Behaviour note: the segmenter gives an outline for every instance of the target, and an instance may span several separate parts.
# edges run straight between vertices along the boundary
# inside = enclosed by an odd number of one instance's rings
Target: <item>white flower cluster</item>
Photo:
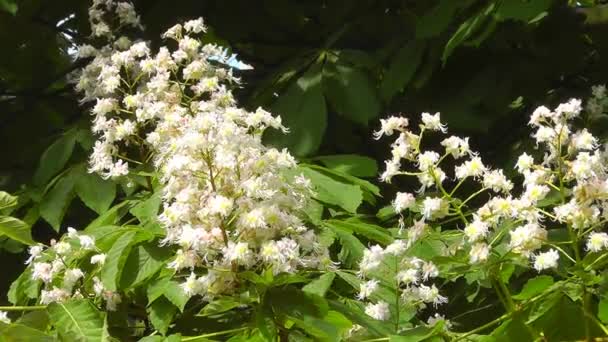
[[[400,294],[399,304],[394,310],[399,310],[399,306],[406,305],[418,309],[424,308],[429,304],[436,306],[447,302],[447,298],[440,295],[437,287],[433,284],[428,285],[424,283],[439,275],[439,269],[431,262],[427,262],[418,258],[407,256],[408,244],[399,238],[385,248],[375,245],[365,250],[359,266],[359,275],[362,280],[358,296],[358,300],[373,300],[367,303],[365,313],[377,320],[388,320],[391,316],[390,305],[380,296],[375,295],[383,289],[395,287]]]
[[[54,302],[62,302],[72,298],[83,298],[89,294],[105,300],[107,310],[115,310],[121,299],[118,293],[106,290],[100,283],[99,279],[94,275],[99,272],[105,260],[106,255],[101,253],[97,248],[93,237],[78,233],[74,228],[68,227],[68,233],[64,235],[60,241],[52,240],[48,248],[42,245],[36,245],[29,248],[30,257],[25,264],[31,264],[32,279],[42,281],[45,287],[41,291],[40,304],[48,304]],[[82,257],[90,256],[89,262],[91,270],[88,275],[77,265],[82,265]],[[94,285],[87,281],[93,275]]]
[[[501,239],[498,228],[510,223],[513,228],[508,231],[510,251],[532,260],[530,265],[538,271],[556,267],[560,256],[557,250],[551,249],[545,252],[534,254],[546,245],[548,233],[546,229],[547,221],[566,225],[575,242],[587,238],[586,251],[597,252],[608,249],[608,233],[594,231],[608,220],[608,175],[605,167],[608,157],[606,151],[599,148],[598,140],[586,129],[574,131],[572,121],[579,116],[583,108],[580,100],[573,99],[551,110],[543,106],[536,109],[531,116],[530,123],[535,129],[533,136],[538,146],[546,152],[543,161],[537,164],[531,155],[524,153],[518,158],[515,168],[523,177],[521,196],[515,197],[511,194],[515,184],[506,178],[502,170],[492,170],[485,166],[480,157],[470,150],[468,139],[451,136],[440,142],[444,149],[443,154],[421,150],[421,138],[426,131],[446,132],[447,128],[439,120],[440,114],[422,113],[419,135],[408,131],[408,119],[393,117],[381,120],[381,130],[375,133],[376,138],[398,132],[399,136],[392,145],[392,159],[386,161],[386,170],[381,176],[382,180],[388,182],[396,175],[416,176],[421,185],[419,200],[413,194],[400,192],[393,202],[394,209],[400,216],[400,227],[405,228],[404,212],[409,209],[413,216],[419,215],[421,220],[408,230],[407,245],[412,244],[421,235],[419,226],[424,226],[424,222],[453,217],[462,221],[465,244],[469,249],[470,263],[486,262]],[[448,155],[457,160],[463,157],[470,158],[455,167],[453,175],[457,183],[449,192],[444,186],[447,175],[439,166]],[[596,112],[602,112],[607,104],[605,87],[593,87],[593,97],[590,102]],[[464,200],[457,199],[456,192],[467,178],[479,183],[480,189]],[[475,210],[470,211],[470,201],[479,195],[488,192],[489,199]],[[562,200],[553,206],[553,213],[541,202],[552,192]],[[401,164],[405,159],[418,170],[402,170]],[[426,196],[423,191],[433,187],[442,195]]]
[[[163,209],[159,219],[167,233],[162,244],[179,246],[175,257],[169,266],[177,271],[188,270],[192,273],[182,286],[188,295],[210,296],[232,291],[239,283],[235,272],[271,267],[274,273],[293,273],[303,268],[325,268],[332,265],[327,249],[321,246],[314,231],[306,227],[299,215],[310,199],[311,187],[309,180],[296,173],[296,162],[288,151],[265,147],[262,143],[262,134],[268,127],[288,132],[279,118],[260,108],[252,112],[239,108],[228,86],[238,81],[229,70],[214,62],[214,56],[221,55],[222,50],[214,45],[200,43],[200,34],[207,30],[201,18],[171,27],[163,36],[174,49],[163,47],[154,54],[145,42],[132,42],[122,38],[98,51],[93,61],[82,72],[78,86],[84,93],[84,100],[95,100],[93,130],[99,137],[90,160],[90,171],[99,173],[105,178],[126,175],[129,171],[129,163],[142,163],[152,160],[162,187]],[[108,0],[104,9],[121,7]]]

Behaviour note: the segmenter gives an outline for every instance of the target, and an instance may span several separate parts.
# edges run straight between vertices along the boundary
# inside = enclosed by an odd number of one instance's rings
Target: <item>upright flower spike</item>
[[[108,17],[116,16],[122,27],[143,28],[131,3],[111,0],[97,0],[91,8],[90,15],[95,35],[106,39],[108,44],[100,49],[83,45],[81,56],[94,56],[94,60],[81,71],[77,87],[83,93],[84,101],[93,101],[93,132],[98,136],[90,162],[90,171],[99,173],[103,178],[116,178],[128,175],[133,165],[151,160],[158,173],[162,202],[162,211],[158,218],[166,233],[161,243],[178,247],[175,256],[168,265],[179,273],[187,272],[192,275],[182,286],[189,295],[201,295],[208,299],[221,294],[234,292],[242,283],[236,278],[239,271],[271,268],[276,273],[295,273],[304,268],[323,269],[333,266],[326,248],[321,245],[313,231],[304,224],[302,211],[312,196],[310,182],[301,175],[293,175],[298,164],[288,151],[267,147],[262,144],[262,134],[269,128],[287,131],[280,118],[260,108],[251,113],[238,107],[229,87],[240,82],[233,74],[231,65],[238,64],[234,56],[227,58],[225,49],[212,44],[203,44],[200,39],[206,28],[201,18],[173,26],[162,35],[169,43],[155,52],[150,49],[151,44],[135,39],[121,37],[109,27]],[[121,302],[116,294],[106,291],[101,282],[98,287],[108,306],[114,307]],[[385,125],[385,133],[405,129],[408,120],[398,119]],[[106,255],[99,254],[91,257],[91,263],[102,266]],[[141,150],[144,158],[128,155],[135,149]],[[81,245],[85,248],[95,242],[81,239]],[[229,272],[210,272],[213,268]],[[46,277],[48,273],[40,271],[40,277]]]

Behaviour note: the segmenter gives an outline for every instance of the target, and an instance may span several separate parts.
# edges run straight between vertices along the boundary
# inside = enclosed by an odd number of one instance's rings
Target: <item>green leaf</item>
[[[0,236],[4,235],[14,240],[22,243],[28,245],[33,245],[37,243],[32,239],[31,234],[31,226],[20,220],[16,218],[8,216],[0,216]]]
[[[171,258],[172,254],[170,250],[166,248],[159,247],[155,241],[153,243],[142,245],[132,249],[125,263],[120,283],[122,288],[126,288],[135,287],[147,280],[159,271],[162,267],[166,265],[167,261]]]
[[[374,159],[364,156],[352,154],[345,154],[341,155],[332,155],[315,157],[315,160],[317,160],[324,164],[329,169],[351,175],[357,177],[375,177],[378,173],[378,169],[376,161]]]
[[[316,199],[327,204],[336,205],[354,214],[364,198],[359,186],[343,183],[336,180],[319,172],[306,167],[301,167],[300,169],[306,177],[310,179],[313,185]]]
[[[11,284],[7,295],[10,302],[15,305],[24,305],[28,304],[29,299],[33,299],[38,297],[41,281],[32,279],[32,273],[31,268],[26,268],[20,276]]]
[[[531,0],[527,1],[515,0],[510,1],[504,1],[500,2],[496,12],[496,17],[500,20],[506,20],[510,19],[522,21],[528,23],[536,22],[546,16],[549,9],[553,1],[551,0]]]
[[[491,3],[479,12],[461,24],[457,30],[452,36],[446,45],[443,52],[442,59],[444,64],[452,53],[455,48],[463,43],[475,33],[485,22],[494,10],[495,4]],[[492,18],[488,19],[492,21]]]
[[[363,222],[357,219],[352,218],[347,220],[340,220],[332,219],[324,221],[324,224],[332,226],[334,229],[337,228],[343,231],[347,231],[361,235],[372,241],[379,242],[383,244],[387,245],[393,242],[393,238],[384,228],[371,224]]]
[[[162,193],[158,192],[153,194],[147,199],[139,203],[133,207],[130,211],[130,213],[137,217],[140,222],[143,223],[156,219],[160,206],[162,200],[161,198],[161,194]]]
[[[312,154],[317,151],[322,141],[327,125],[327,113],[321,85],[322,74],[320,65],[315,64],[295,82],[289,86],[286,92],[281,95],[272,107],[272,111],[282,117],[284,125],[291,131],[287,134],[274,130],[266,130],[265,140],[272,145],[288,148],[295,156],[304,156]]]
[[[38,329],[36,330],[46,331],[50,323],[50,319],[47,311],[43,310],[36,311],[32,311],[28,313],[24,313],[22,317],[17,320],[16,323],[27,326],[31,328]]]
[[[77,178],[75,186],[76,192],[86,206],[90,208],[99,214],[106,212],[109,208],[114,200],[116,193],[116,184],[108,180],[104,180],[98,175],[89,173],[85,171]]]
[[[59,333],[65,340],[77,341],[101,341],[104,334],[104,314],[97,309],[89,300],[84,299],[80,300],[72,300],[62,303],[55,302],[48,305],[47,308],[52,325],[56,327]]]
[[[190,297],[186,295],[186,294],[180,286],[176,281],[169,281],[166,286],[165,290],[162,294],[181,311],[183,312],[184,308]]]
[[[342,246],[342,247],[338,255],[339,260],[347,267],[355,267],[362,257],[365,246],[350,232],[334,227],[333,230],[336,234]]]
[[[400,336],[395,335],[391,335],[389,338],[389,342],[417,342],[422,341],[434,335],[435,331],[434,327],[419,326],[414,328],[405,330]]]
[[[107,253],[106,261],[101,270],[100,277],[104,285],[109,291],[117,291],[117,282],[120,278],[134,239],[136,235],[136,231],[127,231],[122,234],[114,243]]]
[[[608,324],[608,298],[604,296],[600,300],[598,306],[598,316],[599,320],[606,324],[607,322]]]
[[[59,232],[61,223],[66,212],[74,196],[73,186],[74,188],[74,180],[70,172],[62,177],[44,197],[41,202],[40,207],[40,214],[53,228],[57,232]]]
[[[0,11],[5,11],[13,15],[13,16],[16,15],[18,8],[16,1],[17,0],[0,0]]]
[[[223,298],[219,298],[214,300],[206,305],[201,311],[198,316],[209,316],[218,314],[223,313],[237,307],[241,305],[241,303],[233,298],[229,297],[225,297]]]
[[[38,168],[34,174],[33,181],[36,186],[43,186],[56,174],[63,169],[72,154],[76,139],[76,130],[70,130],[48,147],[46,151],[41,156]]]
[[[150,321],[156,330],[157,330],[163,335],[165,335],[178,309],[167,299],[163,297],[160,297],[152,303],[149,307],[149,317]]]
[[[520,293],[513,295],[513,299],[520,300],[524,300],[529,299],[543,292],[552,285],[555,283],[552,277],[547,275],[542,275],[531,279],[527,281]]]
[[[327,273],[320,276],[319,278],[312,281],[301,289],[305,292],[315,294],[322,297],[326,295],[325,294],[331,286],[335,277],[335,273]]]
[[[377,197],[381,197],[380,190],[377,186],[366,180],[355,177],[343,172],[333,169],[326,168],[318,165],[306,164],[300,164],[300,167],[306,167],[314,170],[337,180],[344,183],[358,185],[365,194],[367,192]]]
[[[18,197],[10,195],[9,193],[2,191],[0,191],[0,210],[4,210],[15,207],[16,206],[18,201]]]
[[[384,101],[387,102],[391,100],[393,96],[403,89],[413,78],[422,60],[427,45],[423,41],[413,40],[399,49],[391,61],[389,66],[384,75],[380,88],[380,93]]]
[[[115,225],[119,224],[121,218],[127,213],[129,208],[135,201],[130,200],[126,200],[114,206],[91,222],[85,229],[87,233],[98,228],[106,226]]]
[[[377,117],[380,111],[380,104],[375,90],[370,79],[363,71],[344,65],[338,64],[326,63],[323,72],[323,82],[324,94],[337,113],[346,118],[352,121],[360,124],[367,125],[368,121]]]
[[[473,0],[462,0],[458,1],[448,0],[442,0],[434,7],[418,20],[416,24],[416,39],[424,39],[433,37],[445,32],[457,12],[461,8],[468,7]]]
[[[51,342],[56,341],[56,339],[42,331],[25,325],[13,323],[14,324],[8,324],[0,323],[0,340],[4,341],[27,342],[31,341],[34,342]]]

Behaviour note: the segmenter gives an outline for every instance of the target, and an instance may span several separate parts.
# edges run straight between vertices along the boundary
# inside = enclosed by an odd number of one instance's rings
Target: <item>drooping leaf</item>
[[[72,154],[76,139],[76,130],[71,130],[67,132],[48,147],[46,151],[41,156],[38,168],[35,173],[33,180],[35,185],[42,186],[46,184],[51,178],[62,170]]]
[[[281,116],[283,120],[283,124],[290,129],[289,135],[275,130],[268,130],[265,135],[265,139],[269,144],[287,148],[297,156],[304,156],[312,154],[319,148],[327,125],[327,117],[326,106],[321,84],[322,74],[320,65],[315,64],[295,82],[289,86],[286,92],[280,96],[272,107],[273,112]]]
[[[28,245],[34,245],[36,242],[32,239],[31,234],[31,226],[20,220],[16,218],[9,216],[0,216],[0,236],[6,236],[14,240],[22,243]]]
[[[40,215],[52,226],[54,230],[58,232],[67,209],[74,197],[74,180],[71,173],[68,173],[59,179],[59,180],[48,193],[44,196],[40,205]]]
[[[87,206],[99,214],[106,212],[114,200],[116,193],[116,184],[111,181],[102,179],[99,175],[86,172],[81,173],[76,180],[75,189],[77,194],[83,202]]]
[[[349,120],[365,125],[372,119],[378,116],[380,109],[380,105],[377,94],[369,77],[362,71],[346,65],[326,63],[323,72],[323,82],[324,94],[337,113]]]
[[[598,317],[604,324],[608,323],[608,300],[606,297],[602,297],[599,302],[598,307]]]
[[[399,49],[399,50],[392,59],[388,68],[386,71],[380,87],[380,91],[383,101],[388,102],[396,94],[406,86],[413,78],[417,69],[420,66],[426,47],[424,42],[417,40],[413,40]]]
[[[101,341],[104,334],[104,314],[97,309],[88,299],[81,299],[79,300],[72,300],[61,303],[56,302],[49,304],[47,308],[52,325],[56,327],[60,334],[65,340],[78,341]]]
[[[490,16],[495,9],[495,3],[490,3],[490,4],[461,24],[457,30],[452,36],[446,45],[443,52],[442,59],[444,64],[455,48],[463,43],[474,34],[476,33],[478,29],[482,27],[486,20],[493,20]]]
[[[7,295],[10,302],[15,305],[26,305],[30,299],[33,299],[38,297],[40,285],[41,281],[32,279],[32,275],[31,268],[26,268],[22,274],[11,284]]]
[[[163,335],[165,335],[177,311],[177,309],[170,301],[163,297],[160,297],[152,303],[149,307],[149,317],[150,321],[156,330],[157,330]]]
[[[117,283],[123,271],[124,266],[136,235],[136,231],[127,231],[120,235],[107,253],[106,261],[101,270],[100,274],[100,278],[107,289],[115,292],[117,288]]]

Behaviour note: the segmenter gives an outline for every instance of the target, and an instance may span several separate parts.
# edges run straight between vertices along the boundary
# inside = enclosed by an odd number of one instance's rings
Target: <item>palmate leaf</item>
[[[50,304],[47,308],[52,325],[56,327],[59,333],[65,340],[76,341],[102,341],[103,336],[108,336],[104,324],[104,314],[97,309],[89,300],[82,299],[80,300],[72,300],[62,303],[55,302]]]

